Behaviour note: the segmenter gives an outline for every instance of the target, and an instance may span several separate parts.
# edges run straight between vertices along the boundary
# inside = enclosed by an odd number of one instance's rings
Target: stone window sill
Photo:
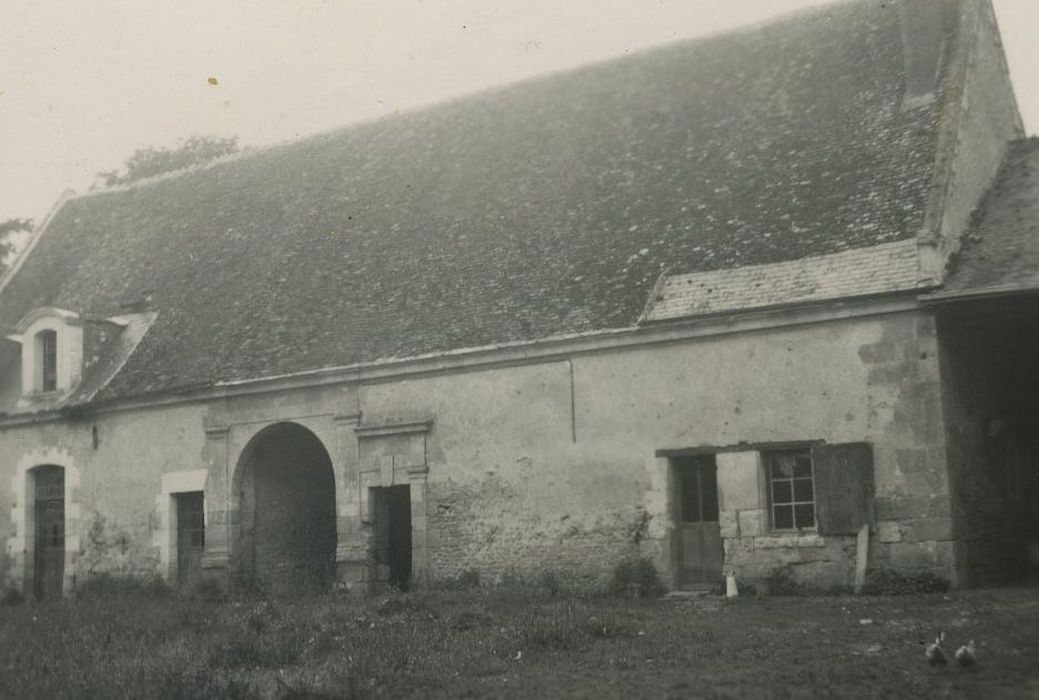
[[[825,546],[825,539],[816,532],[790,532],[788,533],[772,533],[755,538],[755,547],[764,549],[771,548],[806,547],[821,547]]]

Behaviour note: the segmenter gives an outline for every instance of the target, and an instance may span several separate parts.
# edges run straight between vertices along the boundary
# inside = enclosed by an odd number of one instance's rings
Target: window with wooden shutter
[[[855,535],[864,523],[874,526],[874,480],[872,446],[868,443],[848,443],[844,444],[820,444],[812,447],[811,454],[814,473],[817,526],[819,534],[844,535]]]

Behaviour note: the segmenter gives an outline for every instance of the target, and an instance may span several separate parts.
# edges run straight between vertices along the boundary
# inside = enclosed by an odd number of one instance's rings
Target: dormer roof
[[[55,307],[39,307],[31,310],[20,319],[14,326],[13,330],[18,334],[22,334],[40,319],[47,318],[56,318],[67,324],[76,325],[80,324],[80,319],[79,315],[72,311]]]

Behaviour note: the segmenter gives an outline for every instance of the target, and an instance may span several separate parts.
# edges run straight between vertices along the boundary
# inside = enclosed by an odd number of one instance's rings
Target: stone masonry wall
[[[96,574],[105,573],[146,577],[161,573],[158,533],[162,521],[156,505],[163,473],[198,468],[201,460],[201,407],[179,407],[154,411],[108,414],[94,419],[21,426],[0,431],[0,527],[0,537],[9,544],[5,556],[0,557],[0,575],[9,585],[22,585],[11,565],[32,552],[11,551],[10,544],[25,527],[23,507],[32,496],[8,487],[17,480],[19,464],[37,454],[58,454],[67,474],[74,469],[80,482],[66,486],[71,489],[66,508],[66,545],[75,548],[66,567],[73,588]]]
[[[869,568],[896,568],[904,573],[929,572],[952,578],[954,573],[953,533],[945,458],[942,413],[938,383],[938,358],[934,322],[929,316],[903,316],[886,324],[879,339],[855,348],[865,367],[865,417],[874,457],[876,531],[871,536]],[[769,533],[764,467],[758,451],[724,453],[717,456],[722,530],[727,564],[746,579],[762,579],[779,570],[798,582],[816,587],[847,586],[853,577],[856,548],[855,536],[824,536],[814,533]]]
[[[855,538],[769,533],[757,461],[751,478],[741,483],[732,446],[820,440],[832,443],[864,441],[874,445],[877,528],[871,545],[871,565],[953,576],[953,550],[933,321],[923,314],[903,314],[884,318],[707,338],[676,345],[581,357],[566,362],[389,383],[362,389],[360,403],[366,418],[376,422],[431,417],[435,422],[429,437],[428,533],[433,578],[450,577],[472,567],[493,578],[511,569],[531,573],[549,569],[587,580],[601,580],[619,558],[638,552],[653,558],[668,577],[674,572],[672,495],[669,491],[668,460],[656,456],[657,449],[716,448],[730,451],[718,455],[718,477],[727,563],[758,577],[777,567],[818,586],[851,585]]]
[[[10,483],[18,456],[25,450],[53,444],[70,450],[82,474],[82,527],[99,517],[99,546],[83,553],[93,571],[159,572],[157,495],[163,473],[206,469],[207,553],[202,565],[215,572],[233,566],[241,517],[233,477],[244,448],[267,424],[296,421],[316,434],[332,458],[337,522],[336,556],[342,584],[363,582],[372,524],[366,520],[364,495],[377,457],[402,457],[395,474],[411,485],[415,570],[436,581],[475,568],[488,580],[513,572],[534,577],[547,570],[590,584],[602,584],[616,561],[636,553],[650,557],[670,582],[675,571],[674,522],[669,460],[660,451],[698,449],[718,452],[719,498],[728,565],[759,574],[779,566],[822,586],[848,585],[855,548],[850,538],[770,533],[754,453],[748,445],[869,442],[873,447],[878,530],[871,546],[871,565],[953,575],[953,548],[934,324],[925,313],[904,313],[708,336],[674,343],[585,354],[541,363],[431,373],[407,378],[294,390],[227,401],[98,416],[98,449],[91,447],[91,421],[0,430],[0,476]],[[423,425],[421,438],[396,438],[388,425]],[[0,519],[0,535],[10,538],[15,522]],[[11,512],[11,494],[0,489],[0,504]]]
[[[859,350],[870,366],[867,378],[870,406],[870,423],[885,436],[874,445],[877,531],[870,563],[907,572],[928,571],[955,579],[953,531],[939,375],[939,354],[934,317],[922,314],[888,326],[880,342]]]

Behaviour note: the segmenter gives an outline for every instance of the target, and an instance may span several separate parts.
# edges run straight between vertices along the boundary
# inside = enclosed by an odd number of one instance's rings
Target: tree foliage
[[[0,273],[6,267],[5,263],[10,255],[15,251],[15,244],[12,242],[10,234],[21,232],[27,232],[31,231],[33,227],[33,223],[31,219],[12,218],[5,221],[0,222]]]
[[[153,147],[136,150],[127,160],[121,169],[97,173],[100,183],[106,186],[120,185],[201,164],[239,151],[237,137],[193,136],[177,146],[157,148]]]

